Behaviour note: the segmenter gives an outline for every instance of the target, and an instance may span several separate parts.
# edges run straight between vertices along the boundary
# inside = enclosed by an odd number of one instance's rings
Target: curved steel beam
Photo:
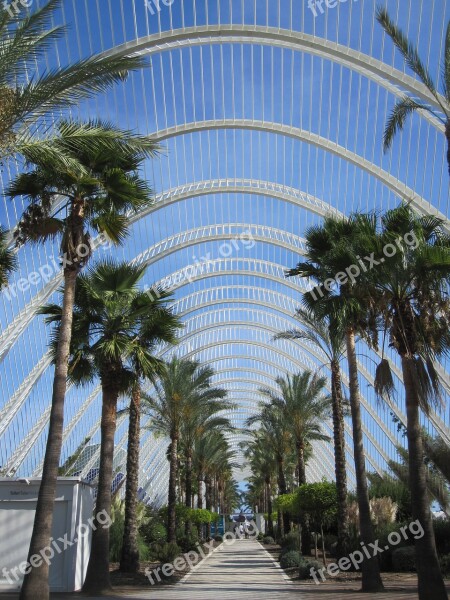
[[[331,61],[348,68],[370,79],[398,97],[403,96],[405,91],[423,100],[440,111],[439,105],[424,85],[413,78],[379,60],[341,44],[302,32],[254,25],[221,24],[199,26],[166,31],[160,33],[139,38],[116,47],[106,52],[105,55],[153,54],[180,48],[211,44],[255,44],[281,47],[308,53]],[[443,126],[438,120],[422,114],[436,128],[443,131]]]
[[[410,188],[396,178],[373,163],[340,145],[312,132],[291,126],[273,122],[257,121],[246,119],[222,119],[224,120],[192,122],[167,128],[150,135],[149,138],[159,142],[175,137],[201,131],[229,129],[245,129],[273,133],[277,135],[281,135],[310,144],[339,157],[372,175],[395,193],[401,199],[410,203],[421,213],[425,215],[433,215],[443,220],[443,227],[450,234],[450,220],[423,198],[419,196]]]

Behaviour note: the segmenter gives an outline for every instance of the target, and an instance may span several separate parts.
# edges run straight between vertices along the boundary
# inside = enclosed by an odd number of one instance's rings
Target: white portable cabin
[[[50,564],[50,589],[54,592],[72,592],[81,589],[85,577],[89,555],[92,532],[93,492],[91,485],[76,477],[58,478],[53,519],[52,541],[47,549],[42,549]],[[9,478],[0,478],[0,590],[20,590],[24,576],[19,566],[26,562],[32,531],[40,482],[40,478],[19,479]]]

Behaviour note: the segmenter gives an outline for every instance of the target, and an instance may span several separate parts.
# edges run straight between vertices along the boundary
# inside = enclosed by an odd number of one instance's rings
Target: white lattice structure
[[[186,324],[177,349],[158,348],[159,355],[168,357],[174,352],[210,363],[216,370],[215,382],[228,390],[230,399],[239,406],[229,417],[239,426],[256,410],[261,385],[272,387],[281,372],[320,368],[325,358],[308,342],[273,341],[274,333],[301,325],[293,316],[307,282],[285,278],[285,269],[294,266],[305,251],[304,232],[328,214],[348,214],[355,210],[387,210],[406,198],[422,214],[438,214],[448,221],[450,200],[443,128],[438,119],[420,113],[414,116],[387,155],[381,151],[384,123],[396,99],[407,93],[426,101],[438,111],[437,102],[407,69],[375,20],[376,0],[340,2],[315,17],[306,0],[176,0],[151,11],[143,0],[63,0],[56,20],[71,23],[67,37],[61,40],[54,60],[64,63],[98,51],[110,54],[138,53],[147,57],[150,65],[104,96],[83,104],[74,116],[105,118],[158,140],[164,149],[158,158],[145,164],[145,173],[155,192],[155,204],[132,217],[131,233],[123,248],[109,249],[97,240],[94,258],[106,255],[148,266],[143,283],[150,288],[157,282],[174,289],[173,307]],[[47,349],[50,332],[36,312],[43,303],[57,300],[61,277],[57,245],[50,242],[41,247],[20,249],[17,253],[20,267],[9,288],[0,295],[0,465],[9,475],[38,475],[42,467],[53,372]],[[397,405],[389,407],[377,404],[372,387],[377,355],[360,342],[358,348],[364,433],[369,469],[381,471],[395,454],[395,445],[404,443],[389,412],[405,422],[399,363],[389,349],[399,392]],[[386,0],[389,12],[417,45],[431,73],[438,79],[444,40],[444,28],[450,17],[450,0]],[[101,397],[98,381],[82,389],[68,388],[62,461],[85,443],[83,476],[93,472],[97,462]],[[144,429],[140,465],[142,493],[157,504],[164,501],[167,484],[166,440],[156,440]],[[334,477],[332,445],[316,442],[307,478]],[[422,420],[429,431],[450,443],[450,415],[447,405]],[[13,231],[23,206],[2,199],[0,223]],[[116,440],[119,463],[127,442],[127,417],[118,421]],[[345,425],[350,480],[353,484],[351,428]],[[448,397],[450,390],[449,364],[438,365]],[[11,163],[0,173],[2,191],[16,169]],[[28,287],[18,283],[33,271],[46,275]],[[237,432],[231,439],[236,449],[243,434]],[[324,431],[331,436],[331,424],[324,423]],[[344,371],[343,384],[347,393],[348,378]]]

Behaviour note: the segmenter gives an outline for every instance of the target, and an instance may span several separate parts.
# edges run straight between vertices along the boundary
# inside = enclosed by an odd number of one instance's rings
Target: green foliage
[[[318,562],[314,560],[307,560],[301,559],[299,566],[299,579],[304,580],[311,579],[311,569],[315,569],[316,572],[324,566]]]
[[[222,543],[223,541],[223,537],[220,535],[216,535],[215,537],[214,535],[214,540],[219,543]]]
[[[450,575],[450,554],[446,554],[446,555],[441,556],[439,560],[440,564],[441,572],[446,576]]]
[[[166,540],[167,536],[167,530],[164,524],[157,519],[159,518],[152,518],[146,523],[140,527],[140,532],[144,540],[149,544],[155,544],[153,543],[162,544]]]
[[[446,555],[450,554],[450,521],[441,519],[434,519],[433,524],[434,532],[437,551],[439,555]]]
[[[110,562],[120,562],[122,550],[124,527],[124,502],[115,500],[112,507],[111,516],[113,521],[109,529],[110,539],[109,558]],[[139,558],[142,562],[148,560],[150,556],[150,550],[142,534],[138,532],[137,540],[139,552]],[[143,512],[138,509],[138,521],[142,512]]]
[[[259,532],[256,539],[258,540],[256,541],[262,541],[264,539],[264,535],[261,531],[260,534]]]
[[[161,564],[172,563],[175,559],[175,558],[181,554],[182,550],[179,545],[174,542],[169,543],[165,543],[154,547],[153,549],[153,553],[156,559],[160,561]]]
[[[217,519],[221,517],[217,513],[213,513],[206,509],[192,509],[188,508],[186,512],[186,519],[192,523],[196,525],[200,525],[207,524],[213,522],[213,520],[217,521]]]
[[[394,571],[399,572],[410,572],[416,570],[415,549],[413,546],[408,546],[401,548],[396,548],[392,553],[392,562]]]
[[[317,524],[329,523],[336,518],[338,500],[336,484],[325,481],[309,484],[304,484],[297,489],[295,493],[296,496],[294,506],[297,512],[304,511],[310,516],[311,520]]]
[[[297,496],[295,492],[293,493],[286,494],[279,496],[274,501],[274,505],[277,509],[283,513],[298,513]]]
[[[394,547],[391,546],[388,537],[393,532],[399,532],[401,527],[408,526],[410,521],[406,521],[402,523],[396,522],[390,523],[375,528],[375,534],[381,548],[385,548],[388,547],[388,549],[383,551],[383,553],[378,555],[381,571],[394,571],[393,561],[392,557],[395,550],[408,546],[408,541],[403,539]],[[355,539],[354,538],[352,548],[354,550],[359,550],[359,537]]]
[[[184,528],[180,528],[177,532],[183,532],[177,535],[177,542],[181,548],[183,552],[188,552],[192,550],[196,550],[200,542],[197,531],[196,529],[191,529],[190,535],[185,535],[184,533]]]
[[[367,476],[370,483],[369,490],[369,498],[376,498],[390,497],[398,506],[397,517],[397,521],[411,521],[412,517],[411,506],[411,495],[408,486],[400,480],[386,473],[381,474],[375,473],[368,473]]]
[[[275,540],[270,536],[265,536],[263,539],[263,543],[268,545],[270,544],[274,544],[275,542]]]
[[[282,555],[280,559],[280,565],[282,569],[286,569],[295,567],[299,567],[302,560],[299,552],[295,550],[292,550]]]
[[[298,531],[291,531],[283,537],[280,544],[282,549],[295,550],[300,551],[299,536]]]
[[[277,522],[278,516],[278,511],[272,511],[271,516],[272,516],[272,520],[273,522]],[[264,513],[263,517],[267,523],[269,519],[269,515],[268,513]]]

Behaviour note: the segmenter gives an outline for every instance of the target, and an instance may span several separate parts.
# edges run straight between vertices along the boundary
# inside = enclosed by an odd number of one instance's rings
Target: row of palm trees
[[[153,376],[163,368],[152,355],[154,342],[175,337],[176,324],[172,314],[172,331],[153,330],[153,342],[129,337],[123,314],[114,315],[113,302],[102,307],[97,292],[114,271],[114,265],[105,263],[82,278],[81,271],[89,262],[92,235],[104,234],[116,245],[126,241],[130,214],[152,203],[151,190],[139,174],[142,163],[159,151],[155,142],[98,120],[85,123],[63,119],[49,129],[46,118],[123,80],[129,71],[146,66],[143,57],[94,57],[33,77],[36,62],[45,57],[46,51],[65,31],[51,25],[59,0],[52,0],[23,19],[12,17],[5,7],[0,7],[0,161],[19,156],[27,163],[27,170],[10,183],[10,197],[23,196],[29,203],[15,231],[16,244],[43,242],[53,238],[60,240],[64,280],[62,308],[46,307],[47,317],[58,324],[53,340],[55,371],[48,439],[29,556],[49,545],[56,485],[62,444],[64,401],[68,377],[81,382],[100,377],[104,401],[102,419],[102,450],[99,504],[111,502],[108,484],[117,399],[126,387],[133,397],[130,427],[136,427],[140,401],[139,379],[153,368]],[[447,306],[435,289],[442,280],[443,268],[429,268],[430,256],[422,256],[415,264],[424,280],[394,279],[394,271],[380,270],[384,279],[391,274],[390,284],[367,286],[375,296],[364,297],[365,305],[352,285],[339,300],[327,296],[319,307],[307,306],[307,317],[315,320],[310,335],[327,330],[334,359],[332,376],[334,439],[337,451],[336,476],[342,492],[345,478],[340,392],[339,356],[345,344],[350,364],[350,390],[361,515],[365,515],[365,479],[354,341],[369,308],[377,305],[402,361],[407,401],[411,485],[414,489],[415,514],[425,519],[427,511],[421,466],[421,442],[418,430],[418,406],[427,407],[430,392],[437,391],[430,356],[443,354],[447,341],[441,327]],[[450,62],[444,61],[444,97],[439,96],[417,53],[381,9],[377,17],[411,67],[441,106],[448,139]],[[145,300],[137,289],[138,268],[124,285],[118,282],[110,295],[120,302],[134,302],[130,326],[141,334],[149,325],[143,315]],[[25,576],[20,599],[48,598],[48,566],[45,562]],[[406,117],[417,109],[432,110],[405,97],[395,108],[386,130],[385,147],[389,147],[396,132],[403,127]],[[436,262],[444,244],[438,221],[424,219],[417,227],[428,251]],[[443,597],[441,579],[437,575],[435,553],[431,552],[428,559],[419,561],[420,594],[425,594],[427,568],[438,599]],[[0,231],[0,285],[5,285],[17,262],[4,231]],[[318,279],[334,269],[335,250],[325,251],[329,264],[316,262],[322,256],[313,254],[304,274]],[[99,527],[94,542],[92,561],[105,560],[106,538]],[[380,394],[391,382],[387,362],[383,361],[379,370]],[[85,302],[99,322],[93,325],[81,312],[76,324],[73,316]],[[432,534],[429,527],[417,548],[424,556],[432,547]],[[364,575],[364,589],[381,588],[374,566],[370,578]],[[345,324],[342,340],[332,341],[336,322]],[[86,585],[98,586],[98,576],[90,566]],[[167,298],[161,297],[159,306],[152,304],[151,311],[167,311]],[[407,221],[418,221],[409,213],[395,225],[401,230]],[[113,333],[102,329],[103,319],[114,321]],[[371,532],[362,524],[361,529],[365,542],[371,541]],[[187,473],[195,461],[187,449]],[[446,57],[450,52],[450,31],[446,37]],[[94,340],[105,338],[100,352]],[[345,540],[345,519],[340,540]],[[399,252],[410,260],[411,253]],[[292,274],[302,273],[301,265]],[[118,353],[124,343],[125,354]],[[339,306],[344,298],[346,309]],[[398,274],[404,270],[401,262]]]
[[[286,494],[288,490],[292,490],[294,484],[299,486],[306,483],[306,463],[312,452],[311,442],[316,441],[328,441],[329,439],[323,432],[323,422],[329,418],[331,413],[331,401],[329,395],[325,393],[326,378],[314,375],[309,371],[276,378],[277,390],[266,388],[260,390],[263,399],[258,412],[247,420],[247,427],[259,423],[259,428],[252,431],[250,439],[242,444],[253,473],[250,483],[260,495],[263,492],[267,508],[269,533],[273,535],[272,509],[271,498],[273,491],[273,482],[276,481],[280,495]],[[283,515],[278,511],[278,530],[281,535],[289,531],[290,519],[288,514]],[[308,537],[303,535],[304,550],[307,551]]]
[[[450,279],[450,238],[438,218],[418,215],[407,205],[402,205],[379,218],[376,214],[354,214],[347,218],[326,217],[321,225],[309,228],[306,233],[306,249],[304,260],[287,272],[288,276],[306,277],[314,287],[303,295],[302,308],[296,313],[302,328],[278,334],[277,338],[308,340],[323,350],[331,375],[331,411],[333,418],[335,457],[335,470],[339,504],[339,547],[341,553],[348,548],[348,519],[346,511],[346,495],[343,394],[340,362],[345,352],[348,364],[350,402],[361,541],[367,544],[374,543],[374,533],[371,521],[362,428],[356,345],[357,337],[363,340],[381,356],[376,369],[374,388],[379,397],[392,403],[396,393],[390,362],[385,355],[388,345],[398,356],[402,370],[404,389],[401,395],[406,405],[409,477],[413,518],[421,521],[425,534],[416,544],[420,598],[447,598],[436,552],[427,486],[420,416],[421,408],[428,416],[434,406],[438,406],[442,395],[436,361],[448,355],[450,348],[450,301],[448,290]],[[281,474],[282,456],[288,456],[289,441],[296,440],[299,481],[304,472],[301,457],[301,438],[295,431],[295,414],[289,406],[302,407],[304,417],[298,420],[305,428],[309,394],[303,388],[295,405],[294,378],[278,381],[282,394],[282,401],[265,391],[272,401],[251,421],[260,420],[263,428],[255,434],[254,447],[262,436],[269,448],[267,432],[278,430],[276,446],[270,446],[278,463],[278,486],[280,494],[285,493],[286,485]],[[362,566],[363,591],[380,591],[382,584],[377,560],[366,560]],[[360,265],[358,278],[346,276],[353,265]],[[362,268],[361,257],[373,257],[371,268]],[[321,415],[317,424],[327,415],[319,412],[322,401],[315,399],[316,414]],[[252,460],[261,461],[261,457],[252,451]],[[290,432],[283,447],[283,435]],[[317,432],[313,427],[311,441]]]
[[[11,182],[8,192],[12,198],[22,195],[29,203],[14,233],[16,244],[43,243],[52,238],[60,240],[64,280],[63,301],[57,337],[54,338],[55,372],[49,428],[41,482],[28,558],[50,543],[56,486],[63,434],[64,401],[69,373],[68,367],[77,279],[89,259],[92,234],[105,234],[113,244],[121,244],[126,238],[131,213],[151,203],[151,190],[138,174],[143,162],[157,152],[156,142],[100,121],[82,122],[62,119],[50,128],[47,116],[55,117],[86,98],[107,91],[114,83],[124,81],[130,71],[144,67],[147,63],[142,57],[116,56],[96,56],[40,74],[36,73],[36,63],[45,57],[47,51],[64,33],[64,27],[53,27],[52,22],[60,0],[51,0],[31,13],[17,17],[2,4],[0,11],[0,162],[17,157],[26,170]],[[44,563],[25,576],[21,592],[21,599],[49,598],[48,565]],[[5,286],[8,276],[16,265],[15,254],[8,246],[8,239],[2,229],[0,242],[1,284]]]

